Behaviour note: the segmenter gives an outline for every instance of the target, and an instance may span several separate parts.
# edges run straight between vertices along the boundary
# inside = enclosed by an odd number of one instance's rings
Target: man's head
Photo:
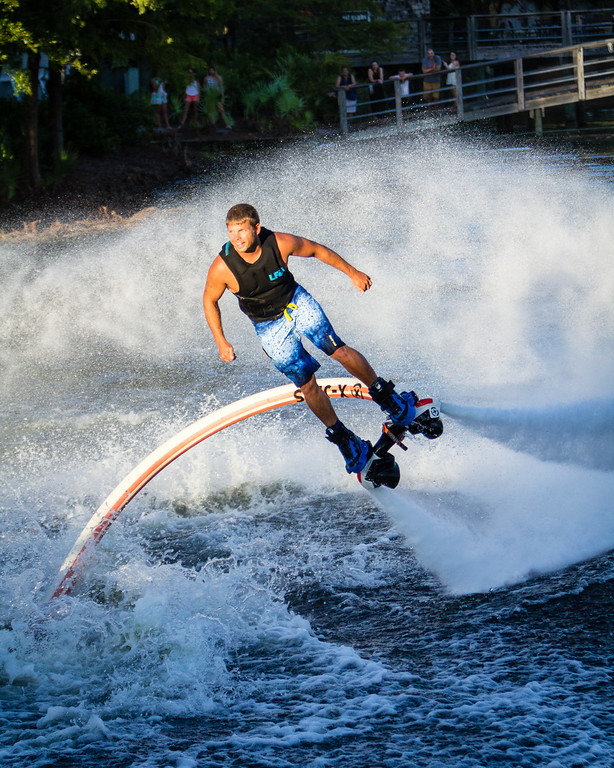
[[[237,223],[248,222],[253,228],[260,223],[259,215],[256,209],[252,205],[245,203],[240,203],[231,207],[228,212],[226,218],[226,222],[227,226],[233,223]]]
[[[433,59],[435,55],[434,50],[431,48],[430,47],[427,51],[427,56],[429,59]]]
[[[234,206],[227,212],[226,222],[229,238],[231,243],[239,254],[248,253],[255,251],[259,244],[258,236],[260,232],[260,225],[258,213],[254,207],[249,204],[242,203]]]

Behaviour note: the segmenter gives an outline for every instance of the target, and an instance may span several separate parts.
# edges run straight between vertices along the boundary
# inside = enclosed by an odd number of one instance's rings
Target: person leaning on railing
[[[423,82],[424,99],[427,104],[435,104],[439,101],[440,79],[439,71],[441,70],[442,62],[441,57],[435,54],[433,49],[429,48],[426,55],[422,61],[422,72],[425,76]]]
[[[446,85],[451,88],[452,96],[456,101],[457,95],[457,75],[456,70],[460,65],[456,52],[450,51],[450,63],[443,61],[444,66],[448,71],[446,81]]]
[[[401,67],[396,75],[391,76],[390,80],[399,80],[400,88],[400,94],[403,107],[407,107],[410,102],[410,78],[413,77],[413,73],[405,71],[405,68]]]
[[[385,98],[383,82],[384,82],[384,72],[376,60],[372,62],[368,70],[369,90],[371,102],[371,111],[376,112],[383,107],[380,103],[375,106],[373,102],[382,102]]]
[[[336,86],[337,90],[344,90],[346,94],[346,108],[347,114],[353,114],[356,112],[357,104],[357,93],[355,89],[356,85],[356,81],[353,74],[349,70],[348,66],[344,66],[340,74],[337,79]]]

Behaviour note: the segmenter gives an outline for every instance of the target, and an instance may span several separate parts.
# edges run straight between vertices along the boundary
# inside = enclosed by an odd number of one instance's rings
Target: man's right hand
[[[232,345],[227,342],[226,343],[218,345],[219,355],[220,359],[226,362],[233,362],[236,358]]]

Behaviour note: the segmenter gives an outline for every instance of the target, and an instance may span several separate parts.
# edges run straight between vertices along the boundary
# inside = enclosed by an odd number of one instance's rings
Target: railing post
[[[517,97],[518,111],[524,111],[525,107],[524,85],[523,64],[522,57],[514,60],[515,77]]]
[[[347,105],[346,93],[344,89],[340,88],[337,92],[339,112],[339,119],[341,130],[343,134],[348,134],[348,128]]]
[[[474,62],[477,58],[476,31],[476,21],[475,16],[469,16],[467,19],[467,28],[468,50],[470,60]]]
[[[572,15],[570,11],[561,11],[562,42],[562,45],[566,47],[573,45]]]
[[[397,132],[401,133],[403,126],[402,108],[401,89],[400,78],[398,77],[393,78],[395,104],[396,120]]]
[[[584,66],[584,48],[578,48],[573,52],[576,77],[577,79],[577,85],[578,97],[580,101],[585,101],[586,97],[585,77]]]
[[[464,120],[463,90],[462,85],[462,74],[460,68],[456,70],[456,98],[457,114],[459,119]]]

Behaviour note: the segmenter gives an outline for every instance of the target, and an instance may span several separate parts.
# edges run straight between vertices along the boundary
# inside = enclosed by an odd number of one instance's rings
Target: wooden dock
[[[540,133],[542,117],[545,109],[554,106],[579,103],[614,96],[614,37],[608,39],[518,56],[471,64],[457,69],[456,93],[446,83],[447,70],[443,67],[440,76],[441,85],[438,103],[427,108],[430,114],[440,113],[449,115],[450,120],[467,122],[523,112],[532,112],[535,118],[536,133]],[[396,126],[400,131],[409,122],[424,114],[426,108],[423,74],[411,77],[411,89],[409,98],[402,99],[399,80],[394,78],[386,82],[385,98],[376,101],[370,100],[368,85],[358,85],[356,89],[359,95],[358,110],[352,115],[347,114],[344,90],[338,91],[340,129],[344,134],[363,127],[382,117],[396,118]]]

